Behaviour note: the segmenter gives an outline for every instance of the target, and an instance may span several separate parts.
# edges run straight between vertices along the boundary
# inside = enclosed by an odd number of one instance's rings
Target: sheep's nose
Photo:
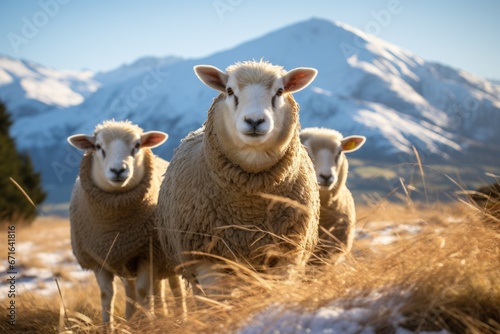
[[[321,181],[320,183],[325,185],[329,185],[333,182],[333,178],[332,174],[325,175],[323,174],[319,174],[320,181]]]
[[[264,123],[265,120],[263,118],[256,120],[254,120],[250,118],[245,118],[245,122],[252,127],[253,131],[256,131],[258,126],[263,123]]]
[[[116,176],[117,178],[120,177],[121,174],[126,171],[126,166],[122,166],[122,167],[118,169],[116,168],[110,168],[111,172],[113,172]]]

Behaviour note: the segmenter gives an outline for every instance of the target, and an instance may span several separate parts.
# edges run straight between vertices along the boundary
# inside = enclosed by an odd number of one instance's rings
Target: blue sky
[[[492,79],[500,79],[500,0],[365,0],[314,0],[310,1],[286,0],[267,1],[261,0],[196,0],[188,1],[148,0],[138,1],[116,0],[23,0],[23,1],[0,1],[0,54],[26,59],[59,69],[74,69],[109,70],[125,63],[129,63],[143,56],[163,56],[174,55],[190,58],[197,58],[230,48],[279,28],[314,17],[344,22],[404,48],[428,60],[436,61]]]

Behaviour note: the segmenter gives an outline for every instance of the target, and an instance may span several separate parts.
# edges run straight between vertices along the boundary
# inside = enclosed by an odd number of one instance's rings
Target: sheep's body
[[[231,95],[222,93],[214,100],[203,128],[187,136],[175,152],[160,190],[157,222],[161,241],[165,243],[166,251],[174,255],[177,264],[187,263],[196,259],[200,265],[185,268],[186,277],[194,281],[194,275],[201,283],[201,277],[209,263],[218,261],[213,257],[223,257],[256,269],[276,267],[286,270],[294,266],[306,263],[317,241],[317,228],[319,216],[319,202],[312,164],[299,140],[298,106],[290,94],[285,94],[281,111],[286,119],[286,129],[279,135],[282,141],[273,147],[284,147],[278,157],[273,156],[270,161],[257,155],[257,160],[267,165],[259,170],[257,166],[248,160],[238,161],[238,153],[230,153],[232,143],[220,132],[228,126],[221,124],[225,109],[233,105],[232,101],[227,102]],[[244,97],[235,91],[240,97],[239,112],[244,112]],[[266,69],[265,65],[248,64]],[[242,144],[241,150],[247,150],[248,146]],[[199,253],[211,254],[213,256],[204,256]]]
[[[348,173],[348,162],[344,153],[353,151],[361,147],[366,139],[360,136],[351,136],[344,138],[338,131],[322,128],[307,128],[300,131],[301,142],[305,145],[314,164],[318,182],[320,186],[319,192],[321,205],[319,231],[319,242],[312,259],[312,263],[318,263],[320,259],[335,253],[346,253],[351,250],[354,239],[356,216],[354,199],[346,184]]]
[[[278,253],[288,254],[285,261],[291,264],[300,264],[307,260],[309,253],[316,241],[314,236],[317,230],[314,210],[317,206],[317,200],[310,194],[317,191],[315,180],[308,176],[313,173],[312,166],[303,162],[309,160],[305,151],[298,145],[298,139],[292,144],[283,159],[264,173],[247,173],[225,157],[218,147],[211,123],[211,116],[219,99],[215,101],[209,115],[205,129],[184,140],[175,153],[160,192],[159,213],[163,218],[158,229],[170,231],[163,234],[177,256],[177,264],[192,260],[193,256],[183,252],[194,251],[213,254],[230,259],[244,262],[255,268],[274,264],[267,263],[265,258],[270,245],[282,250]],[[277,202],[271,205],[271,200],[260,195],[260,193],[274,195],[293,200],[312,209],[305,212],[285,202]],[[289,237],[294,243],[279,239],[283,237]]]
[[[71,235],[73,252],[82,268],[96,271],[106,267],[116,275],[126,278],[137,278],[137,270],[139,262],[148,258],[150,239],[154,241],[154,262],[162,271],[163,277],[171,273],[170,267],[160,249],[154,229],[154,217],[159,189],[161,182],[160,174],[155,173],[156,166],[168,166],[167,162],[153,155],[151,151],[145,149],[144,164],[146,171],[143,181],[135,188],[124,193],[112,193],[103,191],[92,182],[91,176],[92,154],[88,153],[82,158],[79,177],[75,183],[72,194],[70,209]]]
[[[162,250],[154,224],[159,188],[163,178],[162,176],[169,163],[154,155],[149,148],[159,145],[165,141],[167,134],[152,131],[145,133],[138,127],[128,122],[107,121],[97,126],[93,136],[79,135],[72,136],[67,139],[73,146],[86,151],[81,161],[79,176],[74,185],[70,205],[71,242],[74,254],[82,268],[94,271],[101,291],[102,313],[103,320],[111,329],[113,318],[114,284],[113,279],[115,275],[122,278],[127,296],[126,317],[130,318],[135,309],[135,301],[140,302],[148,311],[154,302],[149,294],[154,289],[156,306],[163,306],[161,280],[168,277],[171,289],[176,297],[180,297],[178,305],[182,302],[182,291],[179,277],[175,275],[171,262],[166,257]]]
[[[343,186],[334,193],[324,190],[320,190],[321,208],[320,213],[319,244],[315,253],[316,256],[323,257],[327,254],[338,252],[343,252],[347,253],[351,250],[354,238],[356,217],[355,204],[351,193],[347,187]],[[347,175],[347,162],[344,162],[345,169]]]

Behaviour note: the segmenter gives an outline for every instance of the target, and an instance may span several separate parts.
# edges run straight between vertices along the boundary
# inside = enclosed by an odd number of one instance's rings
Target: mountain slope
[[[163,57],[159,58],[150,56],[151,57],[143,57],[137,60],[130,64],[126,64],[119,67],[113,70],[106,72],[99,72],[94,76],[95,80],[99,82],[104,85],[108,85],[114,83],[130,79],[132,77],[144,74],[149,70],[153,70],[159,67],[163,67],[175,64],[183,60],[182,58],[173,56]]]
[[[18,119],[27,116],[32,116],[46,111],[53,108],[63,108],[79,104],[83,102],[85,98],[93,93],[99,88],[100,84],[92,78],[94,74],[90,71],[72,71],[58,70],[27,61],[14,59],[6,56],[0,56],[0,99],[8,105],[14,119]]]
[[[273,32],[225,51],[217,53],[203,59],[154,62],[142,71],[135,72],[126,67],[118,69],[106,77],[106,73],[94,76],[103,80],[102,87],[87,97],[83,103],[63,109],[53,109],[28,118],[16,119],[12,132],[21,148],[27,149],[37,157],[37,167],[42,169],[46,181],[55,189],[70,185],[77,171],[77,154],[69,149],[65,138],[72,133],[91,133],[96,124],[107,118],[129,119],[139,124],[146,130],[156,129],[169,132],[169,141],[155,152],[169,159],[183,136],[202,125],[212,100],[218,94],[202,84],[193,73],[192,66],[199,64],[210,64],[222,69],[237,61],[262,58],[290,69],[301,66],[315,67],[320,72],[312,85],[294,96],[301,106],[301,122],[303,127],[320,126],[336,128],[346,135],[357,133],[368,137],[367,145],[355,156],[386,163],[399,163],[412,153],[414,146],[425,160],[453,163],[480,156],[491,157],[500,138],[494,124],[500,124],[500,87],[464,71],[429,62],[400,48],[341,23],[312,19]]]

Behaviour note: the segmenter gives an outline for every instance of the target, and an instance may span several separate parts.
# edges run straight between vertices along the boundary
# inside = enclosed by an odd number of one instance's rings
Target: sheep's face
[[[92,166],[92,178],[95,184],[104,191],[115,192],[128,190],[140,183],[144,176],[145,170],[143,164],[144,153],[142,148],[149,147],[155,147],[163,143],[168,137],[165,133],[154,131],[143,133],[138,127],[134,128],[136,132],[131,129],[124,129],[122,124],[118,122],[120,126],[103,128],[96,132],[94,136],[76,135],[69,137],[68,140],[72,145],[80,149],[92,151],[93,155]]]
[[[144,174],[144,169],[140,168],[143,160],[143,153],[140,148],[141,142],[138,134],[131,140],[125,140],[121,138],[111,138],[111,140],[105,140],[102,133],[97,133],[95,141],[95,150],[93,162],[93,174],[94,182],[106,190],[116,191],[127,187],[133,178],[141,180]]]
[[[225,101],[227,113],[224,118],[225,118],[228,133],[234,139],[249,147],[262,145],[267,142],[276,134],[281,132],[284,125],[284,111],[282,110],[284,105],[283,92],[283,82],[278,77],[271,88],[265,87],[261,84],[250,84],[242,87],[238,85],[237,79],[233,77],[229,77],[227,84],[226,92],[227,96]]]
[[[344,153],[352,152],[360,148],[367,139],[362,136],[351,136],[343,138],[341,134],[334,130],[313,128],[314,129],[304,129],[300,135],[301,141],[306,148],[309,155],[314,165],[317,181],[321,191],[329,191],[333,189],[339,180],[339,176],[341,168],[345,162],[346,157]]]
[[[335,185],[338,179],[339,168],[343,162],[345,157],[342,151],[340,140],[338,140],[330,143],[329,147],[321,148],[317,148],[311,147],[305,144],[310,157],[313,162],[316,174],[318,184],[322,190],[331,190]]]
[[[286,95],[303,89],[315,78],[317,70],[309,68],[297,68],[287,73],[280,66],[276,66],[263,62],[247,62],[236,64],[228,68],[226,73],[212,66],[196,66],[195,71],[200,80],[209,86],[225,94],[225,100],[217,110],[216,119],[217,132],[223,143],[225,151],[234,161],[248,171],[254,172],[267,168],[269,163],[282,153],[288,145],[291,135],[296,128],[292,115],[292,109]]]

